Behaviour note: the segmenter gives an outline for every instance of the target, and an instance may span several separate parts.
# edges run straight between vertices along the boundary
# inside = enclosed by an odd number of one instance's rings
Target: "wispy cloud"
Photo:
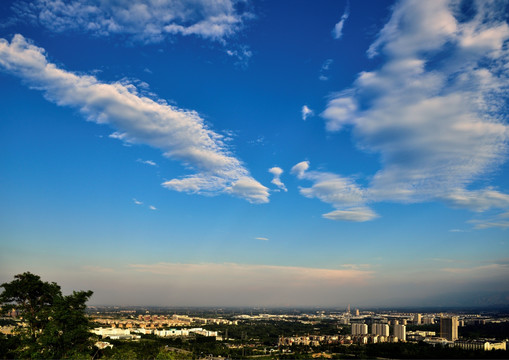
[[[191,193],[214,195],[221,193],[228,193],[245,199],[253,203],[268,203],[268,189],[253,179],[240,161],[232,155],[222,140],[222,136],[209,129],[195,111],[182,109],[139,95],[135,86],[116,83],[102,83],[93,76],[79,75],[63,70],[47,60],[44,49],[37,47],[18,34],[14,36],[10,43],[4,39],[0,39],[0,65],[8,72],[18,76],[32,87],[43,91],[46,98],[62,106],[69,106],[77,108],[91,121],[102,124],[108,124],[117,130],[115,137],[133,144],[143,143],[161,149],[166,157],[180,161],[188,167],[197,170],[197,174],[164,182],[163,186],[169,189]]]
[[[152,210],[157,210],[157,208],[155,206],[151,205],[149,205],[149,209]]]
[[[134,204],[139,205],[143,205],[143,202],[136,200],[138,199],[133,198],[133,200]]]
[[[468,230],[458,229],[450,229],[449,232],[455,233],[459,233],[468,232]]]
[[[295,175],[300,179],[314,182],[310,188],[300,187],[300,193],[304,196],[310,198],[316,198],[322,201],[333,205],[337,210],[323,215],[324,218],[335,220],[341,220],[362,222],[374,219],[379,216],[365,204],[368,200],[365,190],[356,185],[353,179],[326,172],[316,171],[309,171],[309,161],[304,161],[297,164],[292,168],[291,173]]]
[[[333,62],[333,59],[328,59],[324,61],[320,69],[319,78],[321,81],[325,81],[329,80],[329,77],[327,75],[327,73],[329,69]]]
[[[257,237],[254,239],[264,241],[268,241],[269,239],[265,237]]]
[[[304,105],[301,110],[302,118],[305,122],[309,116],[313,116],[315,112],[306,105]]]
[[[114,273],[115,271],[114,269],[101,266],[97,266],[87,265],[88,266],[83,266],[83,270],[88,271],[86,272],[101,273]]]
[[[474,224],[474,229],[481,229],[494,228],[509,229],[509,211],[503,213],[492,216],[486,217],[482,219],[473,219],[468,222]]]
[[[252,56],[252,52],[249,48],[249,47],[245,45],[240,45],[242,46],[238,46],[235,48],[226,50],[227,55],[228,55],[237,59],[236,63],[235,64],[240,67],[242,68],[246,68],[248,66],[249,60]]]
[[[486,278],[490,274],[499,276],[504,273],[509,276],[509,266],[506,264],[501,264],[494,263],[490,264],[477,266],[465,267],[453,267],[443,268],[440,270],[448,273],[466,275],[476,278]]]
[[[509,129],[504,120],[506,101],[508,96],[509,70],[506,65],[509,59],[509,50],[505,45],[509,39],[509,27],[504,18],[504,11],[493,2],[474,2],[474,15],[467,21],[456,19],[458,3],[441,1],[408,1],[397,3],[390,19],[369,49],[368,56],[383,56],[383,64],[379,69],[360,73],[351,88],[334,95],[323,113],[328,131],[334,132],[351,126],[359,149],[381,154],[381,169],[368,179],[370,184],[362,188],[349,181],[348,186],[337,186],[326,198],[350,196],[353,189],[363,194],[364,200],[370,202],[389,201],[406,203],[439,200],[453,207],[461,207],[476,211],[509,208],[509,195],[492,188],[468,189],[471,184],[506,160]]]
[[[345,10],[338,23],[336,23],[332,31],[332,34],[333,38],[337,40],[341,38],[343,34],[343,29],[345,21],[348,19],[349,15],[349,4],[347,3]]]
[[[286,186],[282,182],[280,178],[283,173],[283,171],[281,168],[277,167],[273,167],[268,170],[274,177],[271,182],[271,183],[275,185],[280,189],[286,192],[287,190]]]
[[[91,34],[98,37],[104,37],[116,35],[126,36],[130,41],[149,43],[157,43],[175,35],[188,36],[193,35],[217,41],[223,41],[237,32],[242,28],[245,20],[253,17],[248,11],[238,10],[247,8],[237,6],[240,0],[199,0],[195,1],[173,0],[146,1],[140,0],[118,1],[74,0],[65,1],[53,0],[35,0],[33,1],[16,1],[14,8],[19,18],[38,24],[51,31],[61,33],[78,31]]]
[[[140,163],[152,166],[159,166],[155,162],[151,160],[147,160],[137,159],[137,162],[141,162]]]
[[[282,281],[288,281],[288,285],[292,286],[297,285],[303,285],[312,286],[312,282],[316,281],[340,284],[362,282],[372,277],[373,271],[354,269],[330,269],[314,268],[291,266],[267,265],[256,265],[232,263],[213,263],[191,264],[169,263],[163,262],[154,264],[133,264],[128,267],[137,271],[163,275],[179,273],[182,276],[194,276],[198,275],[203,276],[203,281],[211,277],[224,278],[225,276],[233,282],[242,282],[249,283],[263,281],[271,279],[267,284],[270,288],[276,281],[279,285]]]

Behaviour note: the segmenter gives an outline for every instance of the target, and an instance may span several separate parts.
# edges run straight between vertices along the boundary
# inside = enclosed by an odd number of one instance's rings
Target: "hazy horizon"
[[[0,3],[0,205],[0,283],[11,281],[15,274],[29,271],[61,285],[64,291],[93,289],[91,304],[210,306],[446,306],[509,305],[509,165],[508,161],[509,1],[306,1],[208,0],[190,1],[8,0]]]

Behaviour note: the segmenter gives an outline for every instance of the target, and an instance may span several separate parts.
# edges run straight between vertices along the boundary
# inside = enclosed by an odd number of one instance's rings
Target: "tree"
[[[25,326],[18,326],[14,335],[19,338],[19,344],[15,351],[21,358],[53,358],[88,357],[93,346],[89,321],[85,314],[86,303],[93,293],[92,291],[79,291],[67,296],[62,295],[60,286],[55,283],[43,282],[40,277],[29,272],[26,272],[15,276],[13,281],[0,285],[4,289],[0,295],[0,303],[3,313],[16,309]]]

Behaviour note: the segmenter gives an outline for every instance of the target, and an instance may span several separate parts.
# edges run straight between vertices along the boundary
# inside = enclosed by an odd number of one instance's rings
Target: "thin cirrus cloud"
[[[228,263],[179,263],[169,262],[147,263],[135,263],[112,271],[90,267],[91,272],[84,273],[80,285],[86,288],[94,288],[98,295],[94,300],[97,304],[114,302],[119,296],[128,304],[136,304],[142,301],[157,305],[171,303],[204,306],[203,293],[207,293],[206,305],[257,306],[293,306],[297,304],[313,305],[322,304],[331,306],[354,301],[361,304],[371,304],[373,291],[377,292],[377,303],[386,305],[403,304],[410,302],[416,304],[429,304],[430,300],[436,303],[435,294],[439,291],[441,296],[467,290],[468,295],[478,296],[479,292],[487,282],[496,282],[501,292],[509,290],[505,280],[509,273],[506,260],[484,264],[459,264],[455,267],[451,265],[426,272],[417,266],[406,272],[396,271],[398,282],[388,281],[387,274],[368,264],[343,264],[334,269],[294,266]],[[119,284],[112,292],[111,282]]]
[[[330,269],[274,265],[257,265],[234,263],[209,263],[187,264],[160,262],[153,264],[133,264],[129,266],[132,269],[141,272],[163,275],[178,273],[184,276],[194,274],[199,274],[202,281],[208,282],[207,277],[223,277],[229,274],[229,278],[233,281],[240,282],[267,280],[278,274],[280,278],[294,284],[299,284],[316,281],[331,282],[342,284],[363,282],[372,277],[373,271],[369,270],[351,269]]]
[[[339,40],[343,35],[343,29],[344,25],[350,14],[349,13],[349,5],[348,3],[345,9],[345,10],[338,23],[336,23],[331,33],[333,38],[337,40]]]
[[[368,50],[369,57],[382,56],[384,61],[378,70],[360,72],[352,87],[332,96],[323,114],[328,132],[337,132],[349,126],[359,149],[381,154],[381,169],[368,179],[370,183],[365,187],[358,186],[351,179],[330,175],[295,171],[304,178],[315,182],[312,188],[300,190],[305,196],[316,197],[337,207],[352,203],[351,210],[367,220],[370,216],[364,204],[383,201],[408,203],[439,200],[455,208],[464,208],[479,212],[494,209],[509,210],[509,196],[493,188],[467,189],[470,185],[495,169],[506,160],[509,129],[504,120],[504,106],[507,96],[509,50],[505,45],[509,39],[509,27],[505,20],[503,9],[494,2],[474,2],[475,13],[468,20],[456,18],[458,3],[442,1],[407,1],[397,3],[390,19]],[[345,212],[332,212],[325,217],[350,220],[356,219]]]
[[[72,0],[68,1],[54,0],[36,0],[34,1],[19,1],[14,4],[13,8],[19,18],[24,19],[42,26],[50,31],[60,33],[77,31],[87,33],[99,37],[105,37],[113,35],[122,35],[133,41],[151,43],[157,43],[175,35],[187,36],[192,35],[220,42],[239,31],[243,26],[245,20],[252,17],[245,6],[236,6],[245,1],[239,0],[197,0],[192,2],[184,0],[127,0],[111,1],[89,0]]]
[[[107,124],[116,129],[115,137],[132,144],[146,144],[163,151],[166,157],[180,161],[189,168],[196,170],[196,174],[167,181],[162,184],[166,188],[178,191],[208,195],[215,195],[225,193],[243,198],[252,203],[267,203],[269,195],[268,189],[252,178],[241,162],[231,154],[222,140],[222,136],[207,128],[202,119],[195,111],[181,109],[140,95],[134,86],[117,83],[102,83],[93,76],[79,75],[60,69],[54,64],[47,61],[44,49],[35,46],[21,35],[16,34],[10,43],[4,39],[0,39],[0,66],[10,73],[19,77],[30,86],[43,91],[46,98],[59,105],[77,108],[91,121],[101,124]]]
[[[482,219],[473,219],[468,222],[474,224],[474,228],[477,229],[498,228],[505,229],[509,228],[509,211],[502,213]]]
[[[157,163],[151,160],[147,160],[137,159],[137,162],[147,165],[152,166],[158,166]]]
[[[280,189],[286,192],[287,190],[286,186],[285,185],[281,180],[280,178],[284,171],[279,167],[273,167],[268,170],[274,177],[271,182],[271,183],[275,185]]]
[[[302,304],[330,303],[329,299],[334,299],[332,303],[337,304],[337,297],[345,295],[345,288],[351,291],[367,288],[375,272],[369,269],[333,269],[291,266],[227,263],[183,263],[161,262],[157,263],[133,263],[112,274],[106,274],[100,271],[88,275],[87,279],[82,279],[85,287],[90,278],[94,279],[94,287],[98,295],[94,300],[97,303],[109,303],[120,295],[126,303],[140,303],[139,294],[143,293],[144,302],[155,304],[185,304],[199,306],[205,305],[203,294],[207,294],[206,304],[239,306],[273,305],[278,306]],[[120,285],[114,291],[110,290],[112,281]],[[133,288],[154,291],[132,291]],[[101,276],[107,276],[108,282]],[[127,277],[130,281],[124,281]]]
[[[329,79],[329,77],[327,75],[327,73],[331,66],[333,62],[333,59],[328,59],[324,61],[320,69],[319,78],[319,80],[324,81],[330,80]]]

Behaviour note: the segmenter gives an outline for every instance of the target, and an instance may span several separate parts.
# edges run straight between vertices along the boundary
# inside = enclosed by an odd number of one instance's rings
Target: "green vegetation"
[[[88,319],[85,315],[86,303],[93,291],[79,291],[67,296],[62,295],[60,287],[55,283],[43,282],[39,276],[27,272],[16,276],[14,281],[0,285],[4,289],[0,295],[0,303],[3,316],[13,309],[17,310],[22,321],[15,328],[13,336],[3,336],[0,340],[1,357],[6,358],[37,358],[52,359],[77,357],[81,358],[90,356],[93,351],[93,340],[89,331],[90,327]]]
[[[500,322],[502,323],[497,323],[477,324],[467,325],[463,327],[459,328],[460,336],[471,339],[482,338],[494,338],[499,340],[503,340],[509,338],[509,322]]]

